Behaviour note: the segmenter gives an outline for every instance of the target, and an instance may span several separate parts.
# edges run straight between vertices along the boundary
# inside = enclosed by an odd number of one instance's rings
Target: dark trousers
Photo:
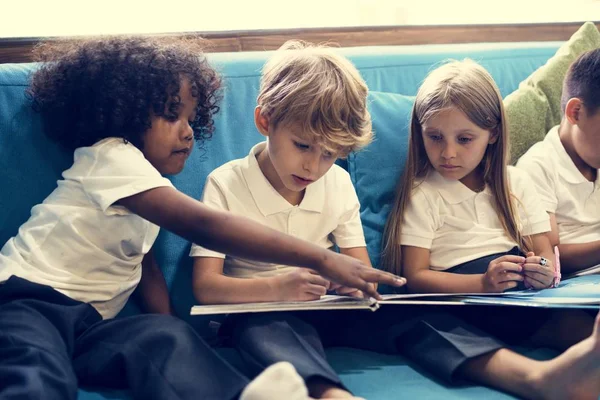
[[[293,364],[301,377],[307,382],[312,378],[320,378],[325,379],[340,387],[344,387],[339,377],[327,361],[320,335],[313,324],[298,316],[300,313],[278,312],[268,313],[253,313],[232,315],[228,317],[221,331],[221,335],[225,335],[231,340],[227,342],[238,351],[250,372],[255,375],[274,363],[281,361],[288,361]]]
[[[130,389],[134,399],[235,399],[248,382],[247,378],[235,370],[208,346],[189,325],[173,317],[150,314],[118,319],[103,320],[92,306],[72,299],[47,286],[36,284],[14,276],[0,286],[0,399],[34,399],[65,400],[76,399],[78,385],[117,389]]]
[[[324,351],[324,347],[337,346],[349,347],[389,354],[402,354],[438,377],[452,382],[456,370],[466,361],[504,347],[502,342],[454,315],[452,308],[413,306],[382,306],[377,312],[358,310],[266,313],[229,315],[220,332],[232,346],[236,348],[252,372],[257,373],[271,364],[281,361],[290,361],[305,380],[315,377],[323,378],[339,386],[344,387],[339,378],[328,363]]]

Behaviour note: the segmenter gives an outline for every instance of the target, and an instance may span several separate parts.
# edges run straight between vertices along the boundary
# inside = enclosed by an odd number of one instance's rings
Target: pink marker
[[[554,273],[554,281],[553,286],[554,288],[558,287],[561,280],[561,275],[560,256],[558,246],[555,246],[554,249],[555,256]]]

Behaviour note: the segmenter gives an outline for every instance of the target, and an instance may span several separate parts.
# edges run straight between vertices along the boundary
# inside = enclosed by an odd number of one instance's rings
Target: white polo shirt
[[[73,299],[92,304],[104,318],[112,318],[120,311],[140,280],[142,258],[151,248],[159,232],[159,227],[113,203],[121,199],[153,188],[172,185],[170,181],[162,176],[145,158],[140,150],[131,144],[125,144],[121,138],[107,138],[90,147],[79,148],[74,152],[74,164],[63,173],[63,179],[57,182],[58,186],[43,202],[32,208],[31,217],[20,227],[17,235],[8,240],[0,252],[0,282],[7,280],[12,274],[33,282],[50,286]]]
[[[518,244],[507,236],[501,224],[492,202],[493,197],[488,186],[478,194],[458,181],[447,180],[435,171],[431,171],[425,179],[414,190],[404,215],[401,238],[401,245],[430,249],[430,269],[443,271],[465,262],[489,255],[508,251]],[[523,235],[532,235],[550,231],[549,215],[540,207],[533,184],[525,173],[513,167],[508,167],[508,174],[511,191],[518,199],[518,225]]]
[[[338,165],[334,165],[322,178],[307,187],[303,199],[299,205],[293,206],[275,190],[260,169],[256,156],[267,144],[263,142],[253,147],[247,157],[232,161],[216,169],[208,176],[203,195],[203,203],[220,210],[227,210],[268,226],[276,230],[311,242],[325,248],[330,248],[335,244],[342,248],[362,247],[366,246],[359,213],[360,205],[348,173]],[[193,244],[190,253],[191,257],[211,257],[224,258],[224,273],[229,276],[247,278],[272,276],[288,272],[294,267],[271,264],[225,255]]]
[[[558,125],[549,131],[544,140],[533,145],[519,160],[517,166],[527,172],[535,183],[542,205],[546,211],[555,214],[560,242],[566,244],[591,242],[600,240],[600,170],[598,170],[596,182],[589,182],[577,168],[561,143],[558,131]]]

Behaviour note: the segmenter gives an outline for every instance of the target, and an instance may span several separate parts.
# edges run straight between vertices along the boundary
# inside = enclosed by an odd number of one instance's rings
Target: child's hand
[[[280,301],[302,301],[317,300],[323,295],[325,295],[330,286],[330,282],[314,271],[304,268],[297,268],[290,272],[275,277],[277,298]]]
[[[489,293],[500,293],[517,286],[518,282],[525,280],[521,273],[522,269],[521,264],[525,263],[525,258],[520,256],[510,255],[505,255],[490,262],[486,273],[483,275],[482,280],[484,292]]]
[[[332,283],[329,289],[330,290],[335,290],[335,292],[339,295],[343,295],[361,299],[365,298],[365,296],[363,292],[357,289],[344,286],[338,284]]]
[[[406,279],[384,271],[368,267],[358,259],[338,253],[333,252],[329,252],[328,256],[322,260],[319,271],[325,278],[329,279],[333,282],[351,288],[355,288],[362,291],[366,295],[381,300],[381,296],[377,292],[372,283],[380,283],[390,285],[396,287],[400,287],[406,283]]]
[[[552,261],[540,256],[535,256],[535,253],[529,251],[525,262],[523,265],[523,274],[525,278],[524,281],[527,287],[531,287],[538,290],[551,287],[554,281],[554,265]],[[542,259],[546,261],[542,263]]]

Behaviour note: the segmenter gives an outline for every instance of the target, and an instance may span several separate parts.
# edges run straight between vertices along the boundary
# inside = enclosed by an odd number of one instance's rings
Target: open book
[[[229,304],[193,306],[190,313],[192,315],[206,315],[240,313],[270,312],[279,311],[324,310],[361,309],[375,311],[383,304],[423,304],[432,305],[436,304],[451,305],[461,305],[465,303],[452,298],[462,295],[470,295],[467,293],[458,294],[454,293],[430,293],[426,294],[391,294],[383,295],[383,300],[379,301],[373,298],[361,299],[347,296],[331,295],[322,296],[320,300],[289,302],[269,302],[234,304]]]
[[[280,311],[309,310],[357,309],[376,310],[379,306],[378,302],[373,298],[365,299],[359,299],[347,296],[328,295],[322,296],[320,300],[308,301],[278,302],[245,303],[241,304],[227,304],[211,305],[193,306],[190,315],[197,315],[228,314],[235,313],[250,313]]]
[[[538,307],[569,308],[600,308],[600,274],[594,274],[576,277],[562,281],[558,288],[552,288],[540,290],[532,290],[512,291],[501,293],[440,293],[418,294],[396,294],[382,295],[383,299],[379,301],[372,299],[358,299],[353,297],[332,295],[323,296],[320,300],[300,302],[271,302],[236,304],[194,306],[191,310],[191,315],[206,315],[240,313],[307,310],[327,310],[360,309],[375,311],[381,306],[398,304],[409,305],[501,305]]]
[[[505,292],[501,298],[494,296],[484,296],[478,295],[465,297],[463,301],[467,304],[492,305],[504,305],[538,307],[569,308],[591,308],[596,309],[600,308],[600,275],[596,274],[586,274],[561,281],[560,285],[556,288],[540,290],[530,290]]]

